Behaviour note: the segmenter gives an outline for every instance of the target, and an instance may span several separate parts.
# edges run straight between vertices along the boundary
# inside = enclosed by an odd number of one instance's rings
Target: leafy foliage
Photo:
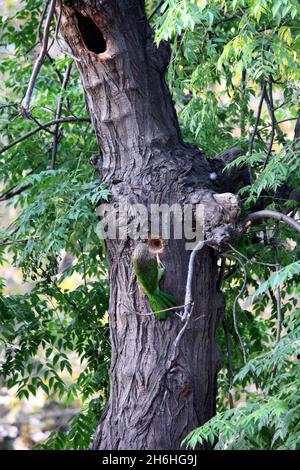
[[[300,5],[295,0],[184,0],[178,1],[166,0],[162,8],[163,13],[157,20],[157,41],[172,40],[173,54],[168,76],[174,98],[178,106],[181,125],[186,138],[201,147],[212,157],[229,147],[239,146],[244,153],[226,168],[248,166],[252,182],[240,190],[245,212],[265,207],[298,217],[299,202],[296,197],[289,198],[293,189],[299,187],[299,140],[294,139],[291,125],[299,116]],[[225,319],[231,345],[231,366],[227,358],[225,364],[230,370],[223,369],[219,375],[218,413],[215,417],[187,437],[183,445],[194,447],[207,441],[217,449],[299,449],[299,396],[297,392],[299,384],[299,371],[297,355],[299,351],[299,311],[296,307],[298,302],[299,262],[298,235],[286,226],[269,221],[262,228],[254,228],[228,256],[223,285],[227,308]],[[219,342],[226,357],[228,348],[221,328],[218,332]],[[249,361],[245,364],[242,356],[246,354]],[[231,400],[234,408],[227,409]]]
[[[109,192],[89,162],[98,149],[88,116],[78,74],[74,65],[65,91],[60,85],[71,58],[56,55],[53,60],[46,59],[37,80],[32,103],[33,122],[20,116],[19,106],[26,90],[38,48],[36,35],[43,6],[40,0],[24,0],[15,12],[0,18],[1,92],[0,109],[1,145],[0,152],[1,204],[14,213],[14,220],[4,221],[0,230],[0,265],[13,265],[22,271],[25,288],[23,293],[7,291],[7,280],[0,278],[0,337],[1,351],[0,380],[7,387],[15,389],[19,398],[27,399],[42,390],[49,400],[59,400],[64,407],[80,403],[81,413],[70,421],[67,432],[57,430],[40,449],[85,449],[89,447],[95,427],[108,395],[108,372],[110,351],[107,321],[108,298],[107,265],[105,251],[97,236],[96,204],[109,198]],[[240,190],[245,212],[261,206],[297,217],[299,201],[289,199],[290,191],[298,187],[300,174],[299,141],[293,139],[293,126],[299,114],[299,86],[300,8],[298,0],[166,0],[151,20],[156,32],[157,41],[168,40],[172,43],[172,60],[167,73],[167,78],[177,109],[184,138],[200,146],[212,159],[225,148],[240,146],[244,154],[228,166],[248,166],[253,182]],[[220,328],[216,334],[224,355],[224,366],[219,375],[218,414],[186,438],[184,445],[192,447],[207,441],[219,449],[299,449],[299,311],[297,307],[299,291],[299,237],[291,228],[269,221],[261,228],[252,228],[235,249],[228,253],[222,289],[226,299],[226,321],[231,347],[234,381],[228,383],[229,362],[224,331]],[[55,125],[39,128],[39,124],[55,120],[58,97],[62,99],[62,118],[73,118],[59,126],[57,154],[52,168]],[[161,2],[148,0],[146,4],[148,15]],[[237,327],[249,360],[245,365]],[[279,327],[278,310],[283,318],[280,340],[276,339]],[[229,410],[228,387],[235,407]],[[73,369],[76,362],[80,364],[79,373]],[[258,104],[262,98],[261,114]]]
[[[239,143],[247,151],[249,131],[253,125],[255,118],[251,104],[263,80],[268,81],[271,75],[278,84],[278,88],[282,93],[282,101],[289,103],[288,109],[282,106],[278,112],[278,120],[297,115],[299,90],[299,47],[300,43],[299,18],[299,3],[295,0],[239,0],[229,2],[225,0],[166,0],[163,9],[164,13],[158,21],[157,41],[168,39],[174,41],[173,58],[168,77],[172,87],[173,94],[180,110],[179,115],[182,127],[187,138],[197,143],[210,156]]]
[[[280,341],[274,350],[258,355],[244,366],[237,375],[235,380],[244,385],[245,389],[255,381],[260,385],[256,393],[248,392],[249,398],[244,406],[223,411],[206,423],[200,428],[194,431],[185,439],[185,443],[190,447],[194,448],[197,444],[207,441],[213,445],[217,441],[215,449],[227,450],[242,449],[276,449],[280,450],[287,449],[298,449],[300,444],[300,430],[299,426],[300,410],[300,399],[298,391],[300,383],[299,362],[300,330],[299,316],[300,312],[297,308],[294,313],[287,318],[286,327],[290,329],[289,334]]]
[[[0,380],[7,388],[13,388],[20,399],[28,399],[42,390],[50,402],[59,401],[67,406],[83,406],[83,412],[70,421],[67,433],[59,431],[52,436],[45,448],[85,449],[89,446],[95,428],[108,394],[108,371],[110,356],[107,317],[109,289],[107,279],[107,264],[105,250],[97,235],[98,220],[95,211],[98,202],[109,199],[109,193],[88,161],[98,151],[95,138],[89,122],[74,122],[60,126],[55,169],[50,166],[54,137],[54,125],[43,129],[5,151],[0,152],[1,167],[0,174],[2,182],[0,200],[16,212],[11,225],[4,220],[0,235],[0,263],[9,263],[21,270],[27,287],[25,293],[15,295],[11,292],[0,295],[0,333],[1,353]],[[38,79],[33,98],[33,122],[24,119],[19,113],[19,105],[28,84],[36,51],[36,34],[43,1],[26,0],[14,15],[0,18],[2,57],[0,72],[2,76],[0,112],[1,140],[3,147],[25,135],[41,123],[54,120],[58,97],[62,94],[63,105],[61,117],[73,117],[87,118],[84,99],[77,72],[74,66],[67,87],[62,93],[60,81],[71,59],[59,58],[54,61],[46,60]],[[1,279],[2,292],[6,291],[6,281]]]
[[[101,408],[99,399],[96,399],[89,402],[88,407],[85,407],[80,414],[72,418],[69,423],[70,430],[66,433],[59,431],[52,434],[46,444],[41,444],[37,446],[37,449],[42,450],[73,450],[88,449],[92,442],[92,438],[94,431],[99,419]]]

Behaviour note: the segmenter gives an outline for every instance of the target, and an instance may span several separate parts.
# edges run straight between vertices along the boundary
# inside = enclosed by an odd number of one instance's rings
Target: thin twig
[[[70,63],[67,67],[64,76],[60,95],[57,102],[57,106],[56,110],[55,119],[57,120],[61,118],[63,100],[64,92],[66,89],[69,79],[72,67],[72,63]],[[58,122],[55,126],[53,143],[52,150],[51,163],[50,167],[53,171],[55,168],[58,145],[60,130],[60,125]]]
[[[252,263],[260,265],[272,267],[276,266],[276,264],[274,263],[269,263],[255,260],[257,259],[255,258],[249,258],[245,255],[230,244],[227,245],[234,251],[234,252],[245,260],[245,264],[250,263]]]
[[[276,109],[274,106],[273,95],[272,83],[274,83],[270,77],[269,88],[269,96],[267,92],[266,93],[265,100],[266,102],[270,118],[271,118],[271,126],[274,127],[274,132],[276,129],[276,132],[282,143],[286,144],[285,137],[284,139],[284,134],[279,125],[275,115],[275,111],[281,107],[279,105]]]
[[[278,344],[279,344],[281,337],[283,317],[282,313],[281,290],[280,284],[277,288],[276,293],[276,297],[275,302],[277,313],[276,328],[276,332],[275,349]],[[278,247],[277,238],[275,237],[274,249],[274,253],[276,266],[276,273],[280,273],[279,272],[281,268],[279,260],[278,251]],[[275,363],[271,373],[272,379],[276,376],[278,365],[279,364]],[[279,232],[278,222],[277,224],[276,230],[278,234],[278,230]]]
[[[30,137],[38,132],[58,123],[66,123],[87,122],[91,122],[90,118],[80,118],[74,117],[70,116],[72,117],[67,117],[49,121],[30,131],[9,144],[8,144],[0,149],[0,155],[9,149]]]
[[[299,119],[296,117],[291,117],[289,118],[278,121],[277,120],[277,124],[279,124],[295,120]],[[266,125],[260,128],[260,132],[261,131],[268,128],[272,126],[272,124],[267,124],[269,125]]]
[[[174,342],[173,348],[173,353],[171,357],[171,362],[172,364],[176,356],[176,352],[179,344],[184,333],[187,328],[190,319],[194,308],[194,303],[190,304],[189,314],[183,326],[179,332]]]
[[[262,170],[265,170],[266,166],[267,166],[268,160],[272,152],[275,134],[275,126],[276,120],[274,111],[273,96],[272,84],[272,80],[270,80],[269,83],[269,97],[267,92],[265,89],[265,100],[267,104],[268,110],[271,120],[271,134],[270,141],[268,147],[267,154],[266,154],[262,168]]]
[[[284,101],[280,104],[278,106],[274,107],[274,111],[278,111],[277,110],[282,108],[283,107],[287,104],[288,104],[293,100],[289,99],[291,100]]]
[[[27,239],[23,239],[10,241],[8,243],[8,241],[1,243],[3,242],[0,242],[0,246],[2,247],[11,246],[18,243],[27,243],[29,241],[28,237]],[[38,240],[38,237],[34,237],[37,238]],[[29,239],[32,240],[32,239],[33,238]]]
[[[130,314],[135,314],[141,316],[151,316],[162,313],[170,311],[175,311],[185,307],[184,303],[183,305],[181,305],[164,309],[163,310],[159,310],[154,312],[139,312],[135,311],[131,312],[126,312]]]
[[[281,338],[282,326],[283,319],[282,310],[281,293],[281,289],[280,284],[277,288],[276,296],[277,314],[276,336],[275,345],[277,346],[279,343]],[[276,267],[276,271],[278,274],[281,268],[279,260],[278,251],[278,247],[276,243],[275,248],[275,257]],[[277,375],[276,374],[277,366],[275,366],[272,372],[273,376]]]
[[[230,409],[234,408],[233,395],[234,395],[233,382],[233,366],[232,353],[230,337],[225,315],[222,324],[223,328],[226,342],[226,347],[228,359],[228,395],[229,405]],[[217,281],[217,290],[220,291],[222,286],[223,281],[225,278],[226,258],[222,256],[218,280]]]
[[[239,330],[236,311],[237,309],[237,305],[240,298],[243,294],[245,290],[247,283],[247,273],[246,269],[245,264],[238,256],[230,255],[226,254],[227,257],[231,257],[237,261],[240,265],[242,269],[244,277],[243,283],[241,288],[234,300],[233,307],[233,318],[234,328],[239,340],[242,350],[244,362],[246,365],[247,361],[247,354],[245,342]]]
[[[31,120],[35,122],[38,126],[41,126],[42,125],[38,119],[33,116],[31,116]],[[54,132],[53,131],[49,129],[45,129],[45,131],[51,135],[54,135]]]
[[[300,115],[296,118],[295,119],[297,120],[294,131],[294,139],[292,140],[297,141],[300,139]]]
[[[80,249],[82,258],[83,270],[83,275],[85,290],[88,295],[87,280],[87,272],[85,260],[84,249],[82,242],[79,239],[78,242]]]
[[[30,104],[31,98],[34,88],[36,79],[38,75],[45,58],[47,51],[48,44],[49,38],[49,32],[51,23],[54,13],[55,8],[56,0],[51,0],[47,17],[45,22],[45,26],[43,40],[43,44],[40,53],[34,66],[25,97],[21,106],[21,113],[25,118],[30,119],[31,117],[30,108]]]
[[[244,135],[245,131],[245,100],[246,82],[247,74],[245,69],[244,67],[242,71],[241,88],[241,102],[240,125],[240,129],[241,137]]]
[[[278,344],[281,338],[282,324],[282,313],[281,294],[281,290],[280,286],[278,286],[277,291],[277,324],[276,341],[276,345]],[[278,251],[276,247],[275,252],[276,266],[276,270],[277,274],[280,270],[280,265],[278,255]]]
[[[251,157],[253,150],[254,144],[254,140],[257,133],[260,118],[264,99],[265,98],[266,86],[265,82],[264,81],[262,85],[261,96],[258,107],[257,114],[255,122],[253,131],[250,138],[249,145],[249,157]],[[252,175],[251,168],[249,168],[250,181],[252,182]]]
[[[233,395],[234,392],[233,387],[233,370],[232,351],[231,346],[230,337],[225,316],[222,323],[222,324],[225,336],[227,353],[228,357],[228,393],[229,405],[230,409],[234,408]]]
[[[9,104],[4,104],[0,105],[0,110],[3,109],[13,107],[17,107],[20,105],[17,103],[7,103]]]
[[[51,0],[46,0],[45,3],[44,7],[42,11],[39,23],[37,29],[36,39],[37,41],[40,45],[42,48],[42,26],[45,19],[48,8],[50,1]]]
[[[169,359],[166,365],[166,374],[170,369],[175,361],[178,347],[191,318],[194,308],[194,304],[192,300],[192,284],[195,258],[198,251],[199,251],[206,245],[211,242],[211,239],[208,239],[204,241],[199,241],[193,250],[190,256],[188,270],[184,308],[183,314],[181,315],[181,319],[184,323],[183,327],[182,327],[177,335],[173,344],[173,349]]]

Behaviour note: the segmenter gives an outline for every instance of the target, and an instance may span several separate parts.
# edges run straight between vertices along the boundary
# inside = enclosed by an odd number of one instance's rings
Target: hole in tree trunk
[[[78,11],[76,11],[76,16],[78,24],[78,27],[80,31],[81,35],[86,47],[91,51],[97,54],[102,53],[106,51],[106,42],[101,31],[91,18],[83,15]]]
[[[157,236],[152,234],[148,240],[148,245],[150,253],[155,255],[158,254],[162,254],[165,250],[165,243],[162,237]]]

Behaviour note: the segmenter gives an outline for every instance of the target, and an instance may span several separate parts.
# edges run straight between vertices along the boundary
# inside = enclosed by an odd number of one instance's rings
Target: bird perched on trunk
[[[165,272],[165,268],[160,261],[159,257],[159,253],[163,251],[164,247],[161,239],[157,237],[149,240],[148,242],[142,242],[137,245],[133,253],[133,267],[138,282],[148,297],[151,307],[156,316],[160,320],[165,320],[168,316],[170,312],[165,311],[161,313],[161,311],[177,305],[176,299],[171,295],[159,289],[159,283]]]

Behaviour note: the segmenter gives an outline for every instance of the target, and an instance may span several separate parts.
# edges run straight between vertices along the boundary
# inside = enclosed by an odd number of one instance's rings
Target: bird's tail
[[[177,306],[178,304],[175,298],[171,295],[159,289],[158,289],[156,293],[150,296],[149,297],[150,302],[153,312],[157,314],[156,315],[159,320],[165,320],[169,315],[173,311],[168,311],[164,312],[156,313],[162,310],[168,309],[168,308]]]

